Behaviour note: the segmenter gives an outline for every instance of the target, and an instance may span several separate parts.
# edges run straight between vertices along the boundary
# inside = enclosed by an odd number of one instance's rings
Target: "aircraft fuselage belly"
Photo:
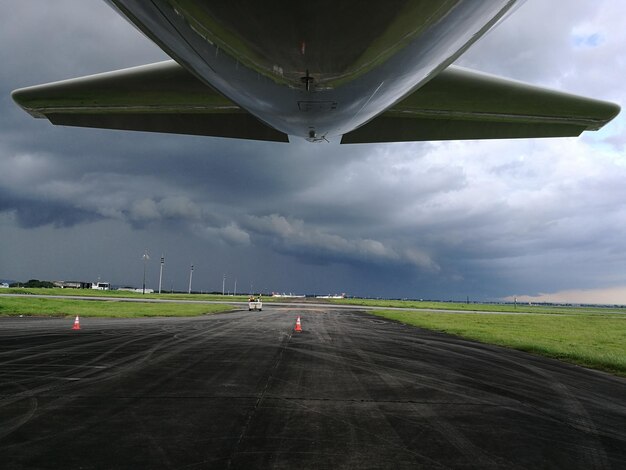
[[[352,0],[337,3],[324,0],[313,3],[288,1],[260,2],[253,0],[234,2],[214,2],[207,0],[107,0],[168,54],[197,77],[272,127],[287,134],[316,140],[346,134],[367,122],[438,74],[503,17],[519,0],[433,0],[375,2]]]

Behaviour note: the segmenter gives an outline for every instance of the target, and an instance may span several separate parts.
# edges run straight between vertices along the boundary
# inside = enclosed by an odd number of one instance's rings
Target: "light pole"
[[[193,272],[194,268],[193,264],[191,265],[189,281],[188,294],[191,294],[192,280]]]
[[[160,261],[160,267],[159,286],[159,294],[161,294],[162,281],[162,277],[164,264],[164,255],[162,255]]]
[[[233,296],[236,296],[237,283],[237,279],[235,279],[234,285],[234,289]]]
[[[143,275],[143,281],[142,294],[145,294],[145,289],[146,269],[146,264],[149,259],[148,251],[147,248],[142,256],[144,264]]]
[[[224,297],[225,293],[225,289],[226,273],[225,275],[224,273],[223,278],[222,294]]]

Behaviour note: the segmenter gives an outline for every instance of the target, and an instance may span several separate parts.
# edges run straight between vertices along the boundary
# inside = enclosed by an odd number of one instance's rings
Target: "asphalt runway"
[[[4,469],[91,469],[138,468],[199,469],[225,468],[336,469],[497,468],[626,469],[626,380],[523,353],[466,341],[380,319],[361,312],[328,309],[300,310],[270,307],[261,312],[240,312],[192,318],[126,319],[82,318],[80,331],[71,331],[72,319],[0,318],[0,467]],[[301,315],[303,332],[293,332],[296,316]]]

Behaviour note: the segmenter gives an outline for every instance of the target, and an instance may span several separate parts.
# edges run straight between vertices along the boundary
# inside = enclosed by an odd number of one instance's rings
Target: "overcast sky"
[[[144,249],[149,251],[147,286],[157,288],[160,254],[166,254],[164,288],[187,290],[190,265],[194,263],[193,290],[221,290],[224,273],[227,291],[257,290],[302,293],[345,293],[365,296],[489,300],[508,298],[626,303],[626,141],[624,113],[601,131],[570,139],[442,142],[344,146],[297,141],[288,145],[212,138],[57,127],[27,115],[11,101],[10,92],[16,88],[163,60],[168,57],[100,0],[7,0],[12,5],[0,21],[0,279],[30,279],[100,280],[141,287]],[[624,105],[626,94],[626,30],[623,23],[626,10],[623,0],[530,0],[461,58],[459,65]]]

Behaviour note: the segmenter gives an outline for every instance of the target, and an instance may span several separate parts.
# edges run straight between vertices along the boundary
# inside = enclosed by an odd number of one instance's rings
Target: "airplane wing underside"
[[[341,143],[358,143],[482,139],[496,139],[579,136],[585,130],[597,130],[614,118],[621,109],[615,104],[564,93],[497,77],[451,65],[426,84],[367,123],[353,131],[343,135]]]
[[[143,66],[21,89],[13,92],[13,99],[32,116],[39,118],[48,118],[52,124],[71,126],[224,137],[282,142],[288,142],[288,136],[265,124],[199,80],[172,60]]]
[[[426,84],[359,128],[343,135],[341,143],[363,143],[437,140],[492,139],[577,136],[586,130],[597,130],[618,114],[619,105],[554,91],[452,66],[440,73]],[[160,63],[16,90],[13,99],[32,116],[49,119],[53,124],[72,126],[197,135],[284,142],[288,142],[288,136],[266,124],[202,82],[174,61]]]

